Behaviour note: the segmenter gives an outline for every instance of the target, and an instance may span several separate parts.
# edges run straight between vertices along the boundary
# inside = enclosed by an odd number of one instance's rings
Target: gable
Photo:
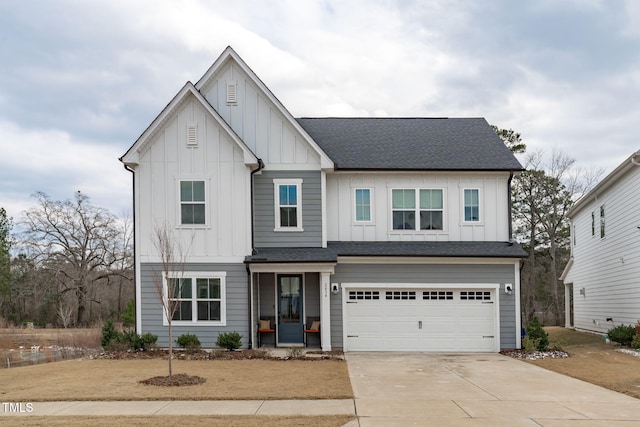
[[[299,124],[267,87],[229,46],[198,82],[195,87],[256,155],[265,163],[267,169],[333,169],[333,162]],[[228,102],[228,86],[233,87],[234,102]]]
[[[253,166],[258,166],[258,159],[253,153],[224,120],[206,101],[195,88],[191,82],[187,82],[183,87],[136,141],[120,159],[126,165],[133,167],[139,164],[144,153],[148,151],[153,143],[159,141],[157,136],[166,131],[167,126],[175,125],[175,119],[183,113],[182,119],[179,119],[179,126],[174,135],[176,142],[186,145],[188,138],[193,138],[195,132],[189,131],[188,127],[196,126],[195,137],[205,136],[206,127],[206,122],[210,121],[216,129],[220,130],[224,135],[239,151],[245,164]],[[189,105],[190,109],[189,117],[184,115],[185,105]]]
[[[333,160],[337,170],[426,170],[447,171],[460,170],[505,171],[522,170],[522,166],[483,118],[302,118],[297,120],[301,125]]]

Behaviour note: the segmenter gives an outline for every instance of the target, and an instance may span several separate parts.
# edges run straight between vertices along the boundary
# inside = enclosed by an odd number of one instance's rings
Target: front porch
[[[256,348],[260,347],[275,348],[299,347],[318,348],[324,351],[331,351],[330,306],[330,277],[334,269],[334,264],[278,264],[258,263],[249,265],[251,285],[252,342]]]

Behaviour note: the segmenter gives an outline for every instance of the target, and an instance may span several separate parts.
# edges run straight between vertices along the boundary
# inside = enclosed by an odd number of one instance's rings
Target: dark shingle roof
[[[504,170],[522,170],[522,166],[483,118],[301,118],[296,120],[334,162],[337,170],[483,170],[487,171]]]
[[[244,260],[248,263],[332,262],[336,262],[339,256],[375,256],[398,257],[463,257],[518,258],[525,257],[526,253],[517,243],[503,242],[328,242],[327,248],[258,248],[255,254],[248,257]]]

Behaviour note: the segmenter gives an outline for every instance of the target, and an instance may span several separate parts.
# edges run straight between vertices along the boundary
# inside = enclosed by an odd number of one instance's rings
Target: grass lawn
[[[77,359],[67,361],[0,370],[0,402],[20,402],[86,400],[267,400],[292,399],[341,399],[353,397],[346,362],[341,360],[225,360],[189,361],[173,360],[173,372],[201,376],[207,381],[200,385],[175,387],[164,387],[143,385],[138,382],[156,376],[167,375],[168,361],[161,359],[133,360],[99,360]]]
[[[606,344],[602,335],[580,332],[570,329],[559,327],[546,327],[545,329],[549,334],[550,340],[558,342],[563,349],[570,354],[569,358],[559,359],[525,360],[528,362],[550,370],[638,398],[640,398],[640,358],[616,351],[620,346],[614,343]]]

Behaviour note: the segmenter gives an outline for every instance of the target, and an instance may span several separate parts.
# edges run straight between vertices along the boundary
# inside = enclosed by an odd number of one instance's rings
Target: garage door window
[[[389,300],[415,300],[416,298],[416,292],[414,291],[386,291],[386,299]]]
[[[352,300],[379,300],[379,291],[350,291],[349,294],[349,299]]]
[[[460,295],[460,299],[463,300],[477,300],[490,301],[491,299],[491,292],[489,291],[461,291]]]
[[[453,300],[453,291],[424,291],[423,294],[423,300]]]

